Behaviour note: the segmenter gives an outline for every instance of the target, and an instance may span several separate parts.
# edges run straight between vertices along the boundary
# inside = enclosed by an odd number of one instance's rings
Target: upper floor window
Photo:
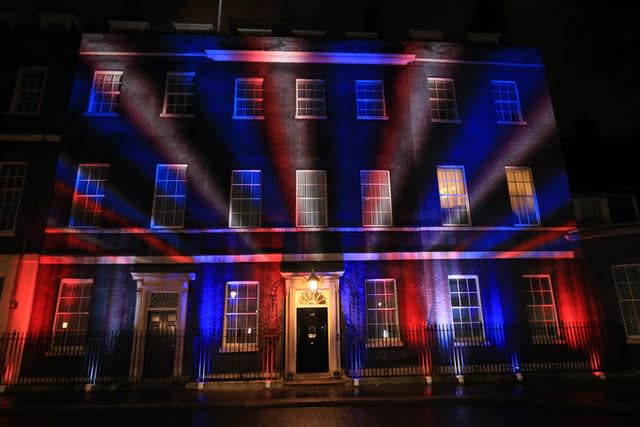
[[[325,93],[325,82],[321,79],[296,79],[296,118],[300,118],[302,119],[309,118],[322,119],[326,118]]]
[[[94,74],[89,104],[88,109],[88,113],[109,115],[116,114],[119,109],[120,97],[123,74],[123,71],[95,71]]]
[[[531,169],[527,167],[506,167],[506,172],[508,188],[514,221],[514,225],[538,225],[540,222],[537,201],[532,176]]]
[[[374,346],[387,346],[400,344],[400,336],[397,306],[396,287],[396,283],[395,279],[373,279],[371,280],[366,280],[366,306],[367,334],[368,344]]]
[[[640,338],[640,264],[629,264],[625,265],[618,265],[612,266],[612,270],[623,321],[627,336]]]
[[[11,113],[20,114],[37,114],[40,112],[47,75],[47,67],[20,67],[11,106]]]
[[[229,223],[229,227],[259,227],[261,224],[261,170],[233,170],[231,178],[231,189],[230,200]]]
[[[356,80],[355,86],[356,90],[357,119],[387,119],[388,117],[386,111],[384,91],[384,85],[382,80]]]
[[[301,227],[322,227],[327,225],[326,175],[326,171],[322,170],[298,170],[296,173],[296,226]]]
[[[461,166],[437,166],[437,173],[441,211],[442,225],[471,225],[469,202],[465,180],[464,168]]]
[[[520,102],[516,82],[512,81],[493,80],[491,83],[497,120],[497,123],[502,124],[507,124],[511,123],[522,124],[524,123],[520,105]]]
[[[447,78],[428,78],[429,97],[431,110],[431,122],[459,122],[457,104],[455,91],[454,80]]]
[[[195,72],[171,72],[167,73],[163,108],[162,115],[169,116],[192,116],[193,112],[194,81],[195,77]]]
[[[103,204],[105,196],[105,190],[109,168],[109,164],[81,164],[78,168],[73,200],[70,222],[70,227],[95,227],[100,225],[103,209]]]
[[[246,281],[238,282],[234,281],[226,284],[223,350],[228,351],[253,351],[257,350],[259,293],[259,283]]]
[[[264,94],[263,85],[263,78],[236,78],[235,83],[235,90],[234,113],[233,118],[238,119],[264,119],[263,98]]]
[[[71,350],[83,350],[88,330],[90,310],[92,297],[91,294],[93,279],[62,279],[59,291],[54,319],[53,336],[54,349],[57,348]]]
[[[526,305],[527,315],[533,338],[559,338],[559,333],[555,302],[550,277],[547,275],[524,275],[523,278],[525,286],[524,289]]]
[[[363,226],[392,226],[392,206],[390,184],[389,171],[383,170],[362,170],[360,173],[362,204],[362,218]]]
[[[14,232],[24,187],[27,170],[27,162],[0,162],[0,232]]]
[[[162,227],[179,228],[183,226],[186,201],[186,181],[187,165],[179,164],[158,164],[156,170],[155,188],[152,212],[151,227]]]
[[[449,275],[448,281],[455,340],[465,342],[480,343],[484,341],[483,317],[477,276],[453,275]]]

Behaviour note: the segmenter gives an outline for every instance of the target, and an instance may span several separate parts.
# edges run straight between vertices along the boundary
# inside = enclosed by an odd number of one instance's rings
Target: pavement
[[[273,382],[267,389],[264,382],[233,382],[207,383],[200,391],[195,384],[142,384],[123,386],[97,386],[86,392],[81,385],[31,386],[16,386],[7,388],[0,396],[0,416],[7,414],[62,411],[136,410],[163,409],[200,409],[226,407],[260,408],[267,407],[348,406],[418,404],[476,404],[494,406],[530,406],[598,411],[640,416],[640,372],[619,374],[607,374],[605,379],[587,373],[551,375],[546,374],[526,375],[520,380],[513,377],[466,377],[461,385],[455,377],[435,378],[432,384],[427,384],[423,378],[362,378],[358,387],[350,380],[325,384]]]

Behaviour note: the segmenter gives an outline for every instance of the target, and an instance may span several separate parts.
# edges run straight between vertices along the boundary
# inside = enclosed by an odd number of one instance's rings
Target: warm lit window
[[[513,216],[514,225],[538,225],[540,222],[537,201],[533,181],[531,169],[526,167],[505,167],[508,187]]]
[[[59,292],[54,320],[53,337],[53,344],[54,348],[60,348],[82,350],[84,346],[88,329],[91,303],[91,294],[93,279],[62,279]]]
[[[628,264],[626,265],[616,265],[612,267],[613,276],[621,311],[622,316],[627,336],[640,338],[640,264]]]
[[[14,230],[21,201],[27,170],[27,163],[23,162],[0,162],[0,232],[13,232]]]
[[[326,171],[322,170],[298,170],[296,173],[296,226],[302,227],[327,226],[326,176]]]
[[[523,275],[526,306],[528,319],[532,334],[534,338],[559,338],[559,333],[555,302],[549,275]]]
[[[102,216],[109,165],[105,164],[81,164],[78,168],[71,215],[69,226],[73,227],[95,227],[100,225]]]
[[[469,203],[465,178],[464,168],[460,166],[437,166],[437,175],[439,190],[439,195],[441,210],[442,225],[471,225]]]
[[[20,67],[11,106],[11,112],[18,114],[37,114],[40,112],[44,89],[47,77],[47,67]]]
[[[151,227],[168,227],[179,228],[183,226],[186,201],[186,181],[187,165],[174,165],[158,164],[156,171],[155,189],[152,213]]]
[[[90,99],[88,109],[88,113],[95,114],[104,114],[109,115],[118,113],[119,108],[123,71],[95,71],[92,86]]]
[[[387,117],[385,103],[384,88],[383,81],[379,80],[356,80],[355,86],[356,90],[357,119],[386,119]]]
[[[454,330],[454,336],[457,341],[461,342],[480,343],[484,341],[484,334],[482,310],[477,276],[466,276],[450,275],[448,277],[450,300]]]
[[[398,317],[395,279],[373,279],[371,280],[366,280],[366,305],[367,337],[369,345],[378,346],[400,345],[400,335]]]
[[[495,109],[497,119],[497,123],[503,124],[516,123],[524,123],[520,105],[519,97],[516,82],[512,81],[507,81],[495,80],[491,82]]]
[[[234,113],[233,117],[237,119],[264,119],[263,98],[264,94],[263,87],[263,78],[237,78],[235,81],[235,90]]]
[[[257,350],[259,293],[259,286],[258,282],[228,282],[226,286],[224,328],[223,347],[223,351],[253,351]]]
[[[321,119],[326,118],[325,93],[325,84],[324,80],[318,79],[296,79],[296,118],[310,118]]]
[[[233,170],[231,178],[231,190],[229,220],[229,227],[259,227],[261,223],[261,171],[257,170]]]
[[[392,226],[392,206],[390,184],[389,171],[383,170],[362,170],[360,173],[362,204],[362,216],[363,226]]]
[[[431,122],[459,122],[455,90],[454,80],[447,78],[428,78],[429,97],[431,110]]]
[[[193,113],[193,107],[194,85],[195,73],[191,72],[171,72],[167,73],[165,91],[163,110],[163,115],[170,116],[191,116]]]

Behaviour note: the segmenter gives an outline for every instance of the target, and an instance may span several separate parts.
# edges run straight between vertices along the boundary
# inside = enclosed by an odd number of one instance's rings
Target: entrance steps
[[[296,374],[293,379],[285,379],[283,382],[283,386],[310,386],[333,385],[344,385],[351,380],[347,379],[349,378],[343,377],[336,378],[327,373],[314,373],[310,374]]]

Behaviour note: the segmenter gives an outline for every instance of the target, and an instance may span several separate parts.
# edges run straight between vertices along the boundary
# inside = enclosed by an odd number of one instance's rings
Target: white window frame
[[[441,218],[443,226],[467,226],[471,225],[471,216],[469,199],[464,166],[452,165],[438,165],[436,168]],[[449,212],[462,212],[466,213],[467,221],[452,221],[453,215]],[[456,210],[444,206],[448,205],[450,200],[456,201]],[[451,181],[448,171],[454,171],[454,175],[460,174],[461,179],[457,179],[455,175]],[[460,184],[463,188],[461,193]]]
[[[491,80],[491,87],[493,98],[497,124],[516,124],[523,125],[527,124],[523,117],[517,84],[515,81],[505,80]],[[510,115],[516,115],[517,119],[505,119],[505,110]],[[509,87],[506,91],[500,89],[507,86]],[[503,94],[507,93],[506,99],[505,100]],[[503,108],[507,106],[507,110]]]
[[[548,343],[560,339],[560,331],[556,303],[551,278],[549,274],[527,274],[522,276],[524,283],[524,292],[526,296],[526,303],[527,319],[531,329],[532,336],[534,343]],[[544,300],[546,294],[550,302]],[[552,318],[547,318],[546,314],[550,314]]]
[[[99,163],[87,163],[78,165],[76,180],[73,197],[71,213],[68,227],[83,228],[99,227],[104,208],[103,203],[106,196],[106,187],[108,180],[109,164]],[[90,221],[83,220],[81,225],[77,221],[79,214],[84,218],[90,218]],[[90,203],[94,208],[92,209],[85,209]],[[104,171],[96,177],[96,172],[99,170]],[[91,192],[86,192],[89,187],[93,189]],[[81,186],[84,190],[81,193]],[[86,169],[88,173],[83,173]]]
[[[187,184],[187,164],[157,164],[156,169],[154,193],[151,220],[151,228],[183,228],[184,224],[184,219],[186,208]],[[178,177],[174,180],[164,180],[161,182],[167,182],[167,186],[172,181],[183,182],[184,190],[184,194],[175,193],[173,194],[162,194],[165,192],[159,192],[159,174],[161,169],[167,167],[169,170],[174,169],[180,173],[183,169],[184,173],[184,180]],[[167,225],[167,222],[165,217],[166,213],[161,217],[165,219],[161,223],[157,220],[160,210],[158,206],[161,199],[178,199],[183,198],[182,209],[162,210],[162,212],[173,212],[171,216],[179,218],[179,221],[174,219],[171,224]],[[176,183],[175,189],[177,192],[178,186]]]
[[[93,298],[93,279],[79,278],[63,278],[60,283],[53,322],[52,333],[52,350],[54,354],[82,354],[85,350],[84,338],[85,340],[89,330],[90,310]],[[84,290],[88,289],[89,294],[87,297],[83,291],[78,298],[83,299],[88,299],[88,311],[79,310],[75,311],[61,311],[61,300],[65,286],[82,286]],[[69,319],[75,315],[82,315],[86,316],[86,328],[78,328],[74,330],[68,328],[69,324]],[[60,317],[65,314],[68,316],[67,321]],[[61,345],[58,340],[62,341]]]
[[[234,101],[233,119],[262,120],[265,118],[264,113],[264,78],[235,78]],[[259,89],[252,88],[248,90],[252,92],[259,92],[251,95],[258,95],[260,96],[240,97],[239,94],[240,85],[246,83],[255,84],[259,83]],[[246,108],[240,107],[243,102],[254,103],[256,107]],[[263,114],[239,114],[240,111],[261,111]]]
[[[120,108],[120,103],[121,91],[123,83],[123,71],[111,70],[95,70],[92,81],[91,92],[87,112],[86,114],[91,115],[113,116],[118,115]],[[98,82],[99,76],[119,76],[119,81],[116,83],[111,82],[111,86],[110,90],[99,89],[96,87]],[[112,98],[108,102],[100,104],[97,100],[102,96],[108,96]],[[106,110],[95,108],[99,105],[109,105]]]
[[[399,322],[397,298],[397,286],[396,279],[390,278],[378,278],[374,279],[366,279],[365,284],[366,323],[367,331],[367,347],[390,347],[402,345]],[[382,295],[376,292],[375,287],[380,281],[384,288]],[[393,293],[387,292],[389,284],[393,289]],[[379,322],[378,313],[382,313],[382,322]],[[376,330],[375,334],[371,334],[372,329]],[[382,330],[382,337],[378,334]],[[391,302],[391,306],[387,305]]]
[[[640,344],[640,264],[636,263],[632,264],[621,264],[612,266],[612,272],[614,285],[616,289],[616,293],[620,308],[620,313],[627,337],[627,342],[635,344]],[[624,280],[620,280],[617,274],[617,270],[624,271]],[[635,270],[633,279],[630,276],[631,270]]]
[[[10,112],[13,114],[28,115],[36,115],[40,114],[44,92],[48,75],[48,68],[36,66],[24,66],[19,68],[17,79],[12,100]],[[28,80],[26,76],[30,73],[41,73],[41,81],[36,81],[40,85],[37,87],[22,87],[27,82],[33,83],[34,79]],[[32,97],[38,101],[32,104],[36,107],[29,110],[25,110],[23,105],[26,98]]]
[[[447,284],[449,295],[452,322],[454,339],[457,344],[468,345],[480,345],[486,342],[482,303],[479,283],[477,275],[448,275],[447,280]],[[479,319],[475,320],[469,315],[469,321],[456,320],[455,309],[459,309],[462,316],[462,310],[469,310],[469,314],[473,309],[477,310]],[[458,298],[454,298],[451,287],[451,280],[459,281],[463,279],[466,283],[467,291],[461,291],[458,284],[458,289],[455,293]],[[471,293],[468,286],[470,281],[474,281],[475,289],[473,293],[477,294],[477,304],[473,305],[470,297]],[[464,328],[468,324],[468,331],[471,332],[470,336],[458,332],[460,328]],[[469,302],[467,305],[462,305],[463,297],[460,297],[466,293],[466,297]],[[460,304],[454,305],[455,299]]]
[[[326,98],[325,83],[324,79],[296,79],[296,119],[326,119]],[[316,87],[308,88],[303,86],[307,84],[316,85],[321,85],[321,88]],[[314,96],[317,92],[321,92],[321,97],[305,96],[310,94]],[[321,111],[321,113],[315,114],[308,114],[308,112],[315,112],[316,110]],[[305,106],[305,104],[312,105],[310,106]],[[302,113],[306,111],[306,115]]]
[[[429,99],[431,114],[430,113],[431,122],[444,123],[460,123],[455,87],[454,79],[450,78],[430,77],[428,79]],[[451,98],[436,96],[443,91],[451,91]],[[449,102],[453,104],[453,110],[440,108],[440,106]],[[450,118],[435,117],[435,115],[440,115],[440,113],[434,115],[434,112],[442,112],[447,115],[452,113]],[[439,84],[446,86],[450,85],[450,87],[438,87]],[[436,86],[432,88],[432,82]],[[433,108],[435,104],[437,108]]]
[[[326,170],[296,170],[296,227],[327,227],[327,191]],[[303,204],[307,201],[313,202],[314,200],[322,202],[322,207],[323,211],[316,213],[324,216],[324,221],[321,223],[308,224],[307,221],[301,221],[301,204]],[[301,185],[322,185],[323,189],[323,196],[305,196],[301,195]],[[322,184],[313,184],[301,183],[301,177],[310,173],[321,176]],[[314,212],[305,212],[309,214]]]
[[[363,227],[385,227],[393,225],[392,204],[392,199],[390,181],[390,174],[388,170],[361,170],[360,173],[362,214],[362,223]],[[382,183],[374,182],[370,179],[374,176],[382,177]],[[375,187],[381,187],[376,192]],[[387,195],[384,195],[385,190]]]
[[[240,228],[261,227],[262,187],[262,170],[244,169],[246,170],[232,170],[231,175],[230,193],[229,214],[229,228]],[[235,180],[235,177],[243,173],[257,174],[257,182],[239,182]],[[247,224],[245,219],[248,214],[250,218],[257,214],[257,222]],[[257,203],[257,212],[252,211],[247,213],[245,209],[247,206],[251,207],[253,203]],[[258,196],[254,198],[252,188],[257,188]],[[242,209],[235,210],[234,207],[238,204],[242,205]],[[248,189],[250,194],[247,198],[246,191],[241,191],[244,188]],[[233,220],[237,217],[240,218],[240,224]]]
[[[507,187],[515,226],[540,226],[540,217],[536,193],[531,168],[527,167],[513,166],[505,166],[505,175],[507,183]],[[510,173],[519,172],[526,175],[528,180],[517,180],[510,179]],[[526,209],[526,203],[531,203],[531,209]],[[530,185],[530,191],[525,187]],[[528,218],[524,222],[522,218]],[[516,178],[513,174],[511,178]]]
[[[168,72],[166,75],[164,96],[162,112],[159,116],[163,117],[193,117],[193,100],[195,92],[195,72]],[[178,90],[170,91],[170,80],[174,78],[182,78],[180,77],[191,78],[190,86],[191,90]],[[171,96],[176,96],[190,99],[190,103],[170,103],[169,100]],[[170,109],[177,109],[176,106],[179,106],[183,108],[190,108],[192,112],[183,112],[167,111]]]
[[[20,210],[25,183],[27,178],[28,168],[27,162],[0,162],[0,235],[13,235],[15,231],[18,215]],[[22,168],[22,175],[9,175],[11,167]],[[14,184],[9,185],[9,177],[13,177]],[[7,218],[7,227],[4,226],[4,218]],[[15,180],[21,181],[18,186]]]
[[[386,107],[384,84],[384,80],[355,80],[356,115],[358,120],[387,120],[388,118]],[[373,92],[382,94],[380,98],[365,96],[367,91],[361,87],[359,87],[365,85],[374,85],[378,87]],[[370,111],[382,111],[382,114],[371,114]],[[378,108],[371,109],[367,107],[369,105],[377,105]],[[364,104],[365,108],[360,107]]]
[[[260,285],[258,281],[228,281],[225,286],[225,296],[223,336],[221,352],[249,352],[258,351],[259,323],[260,291]],[[235,297],[230,294],[235,291],[229,289],[233,286],[255,286],[255,312],[248,311],[231,311],[232,308],[230,302],[238,297],[237,290]],[[238,319],[240,317],[231,317],[233,316],[245,316],[254,318],[255,331],[253,327],[247,328],[247,336],[250,335],[254,338],[251,341],[247,340],[244,342],[229,342],[228,330],[231,326],[235,326],[235,329],[239,329],[237,319],[234,325],[230,325],[230,318]],[[246,297],[247,300],[254,298]]]

